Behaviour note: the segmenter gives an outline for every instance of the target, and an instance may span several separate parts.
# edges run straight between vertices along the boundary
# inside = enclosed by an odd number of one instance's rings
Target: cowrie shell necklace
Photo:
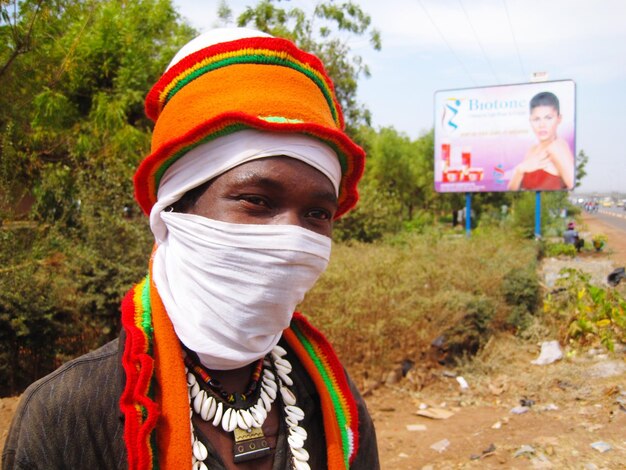
[[[241,458],[241,461],[266,455],[269,450],[261,430],[274,402],[279,394],[284,405],[284,418],[288,428],[287,441],[291,451],[293,467],[297,470],[310,470],[309,455],[304,446],[308,432],[298,424],[304,419],[304,411],[296,405],[296,396],[290,388],[294,383],[289,375],[292,370],[292,364],[285,358],[287,351],[277,344],[263,361],[264,367],[260,383],[261,388],[257,402],[247,409],[235,409],[211,396],[201,388],[195,376],[186,367],[188,392],[190,407],[190,421],[192,440],[192,470],[209,470],[204,462],[208,456],[208,448],[197,438],[192,421],[194,413],[202,419],[216,427],[220,426],[225,432],[235,432],[235,462],[238,458],[237,448],[247,443],[246,450],[249,457]],[[239,441],[240,436],[247,434],[261,437],[253,440]],[[253,450],[248,449],[252,446]]]

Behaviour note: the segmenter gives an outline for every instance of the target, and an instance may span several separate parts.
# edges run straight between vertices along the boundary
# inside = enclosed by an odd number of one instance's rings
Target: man
[[[579,233],[575,228],[574,222],[569,222],[566,229],[563,233],[563,240],[565,244],[573,244],[578,252],[584,247],[584,240],[579,237]]]
[[[148,95],[145,112],[155,121],[151,153],[141,164],[135,176],[135,197],[148,215],[156,241],[148,276],[128,293],[122,304],[122,331],[120,339],[67,364],[28,388],[17,412],[3,453],[3,468],[258,469],[379,468],[374,429],[364,403],[325,338],[302,316],[292,312],[328,264],[332,221],[353,207],[359,197],[355,187],[363,171],[364,153],[343,131],[343,118],[330,81],[319,60],[285,40],[247,29],[219,29],[203,34],[182,48]]]

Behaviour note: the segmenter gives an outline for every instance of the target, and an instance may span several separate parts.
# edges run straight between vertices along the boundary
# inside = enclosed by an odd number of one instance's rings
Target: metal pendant
[[[234,458],[234,463],[238,463],[254,459],[263,457],[271,453],[271,450],[263,433],[260,428],[252,428],[248,430],[243,430],[237,427],[234,431],[235,443],[233,448]]]

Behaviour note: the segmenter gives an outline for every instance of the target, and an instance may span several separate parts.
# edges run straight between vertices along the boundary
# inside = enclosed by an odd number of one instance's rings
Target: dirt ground
[[[582,356],[572,355],[554,363],[540,366],[530,363],[539,356],[542,347],[502,336],[494,338],[486,347],[472,373],[462,375],[469,387],[463,391],[453,371],[440,371],[438,380],[417,393],[409,380],[404,379],[392,386],[381,386],[365,397],[376,425],[382,468],[404,470],[495,468],[510,469],[543,468],[566,469],[626,469],[626,351],[622,349],[612,355],[598,349]],[[602,233],[608,236],[607,248],[601,253],[584,253],[573,262],[581,264],[600,265],[608,260],[613,267],[626,266],[626,233],[585,213],[580,231],[583,237],[590,239],[593,234]],[[532,404],[524,414],[515,414],[511,410],[520,405],[520,400],[530,400]],[[444,419],[435,419],[417,415],[431,411],[450,416]]]
[[[580,228],[582,238],[590,239],[595,234],[603,234],[607,235],[608,239],[606,251],[606,257],[614,263],[616,267],[621,267],[626,265],[626,233],[600,220],[589,214],[583,213],[583,224]],[[590,236],[586,236],[585,232],[589,233]]]
[[[420,392],[412,392],[405,379],[394,387],[386,386],[375,390],[366,400],[376,425],[382,469],[424,469],[489,468],[626,469],[626,365],[623,354],[611,357],[602,353],[559,361],[548,365],[533,365],[530,361],[537,358],[540,348],[519,343],[510,338],[497,338],[491,345],[492,371],[488,374],[481,372],[463,376],[470,388],[462,391],[455,377],[445,377]],[[417,415],[420,410],[451,414],[446,419],[434,419]],[[520,406],[521,399],[532,405],[524,414],[516,414],[511,411]],[[609,444],[610,449],[603,452],[594,449],[593,443]]]
[[[626,469],[626,352],[623,348],[611,355],[599,349],[578,355],[565,352],[565,359],[546,365],[530,364],[540,353],[540,345],[526,343],[508,336],[500,336],[491,340],[475,364],[459,378],[457,370],[436,370],[437,379],[419,391],[409,376],[392,385],[384,385],[366,393],[366,400],[376,426],[382,468],[398,470],[420,469],[424,470],[490,468],[515,469],[538,468],[601,470]],[[587,256],[588,259],[609,259],[616,267],[626,265],[626,234],[586,214],[581,231],[606,234],[609,240],[606,252]],[[2,398],[0,402],[0,449],[4,444],[9,424],[17,404],[18,398]],[[529,405],[522,415],[511,411],[522,404]],[[441,419],[421,416],[417,412],[437,416]],[[460,387],[464,380],[468,388]]]

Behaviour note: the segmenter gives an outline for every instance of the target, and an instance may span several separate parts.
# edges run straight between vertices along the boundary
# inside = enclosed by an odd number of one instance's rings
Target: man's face
[[[531,111],[530,118],[530,123],[533,130],[540,142],[554,140],[556,137],[557,127],[561,121],[561,117],[557,111],[553,106],[537,106]]]
[[[333,185],[324,174],[302,161],[287,157],[271,157],[252,161],[239,165],[214,179],[188,212],[224,222],[247,224],[273,224],[296,225],[326,236],[331,236],[333,218],[337,209],[337,199]]]

